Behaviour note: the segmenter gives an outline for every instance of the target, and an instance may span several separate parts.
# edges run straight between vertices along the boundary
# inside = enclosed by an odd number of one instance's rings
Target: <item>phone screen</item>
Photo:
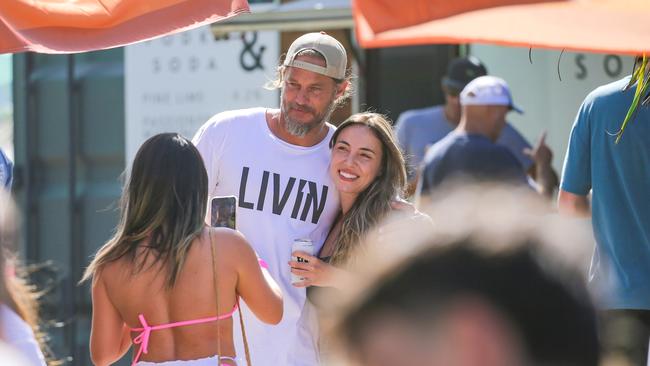
[[[211,200],[211,226],[216,227],[226,227],[235,230],[236,228],[236,196],[224,196],[222,197],[216,197]]]

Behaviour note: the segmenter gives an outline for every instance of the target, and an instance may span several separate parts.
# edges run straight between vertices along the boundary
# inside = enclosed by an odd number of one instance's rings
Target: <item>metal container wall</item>
[[[387,115],[395,122],[400,113],[408,109],[422,108],[445,103],[444,95],[441,89],[441,80],[446,72],[447,65],[451,59],[458,56],[459,50],[458,45],[427,45],[423,46],[398,47],[371,49],[367,50],[365,63],[367,75],[365,80],[366,104],[372,109]]]
[[[43,310],[45,318],[63,322],[63,327],[48,329],[55,355],[73,365],[90,365],[88,346],[90,326],[90,296],[88,284],[77,285],[92,254],[110,237],[117,220],[116,202],[121,192],[120,174],[124,168],[124,85],[123,49],[72,55],[45,55],[29,53],[14,55],[14,98],[16,178],[14,190],[22,211],[24,255],[28,263],[49,263],[54,275],[51,292],[43,300]]]

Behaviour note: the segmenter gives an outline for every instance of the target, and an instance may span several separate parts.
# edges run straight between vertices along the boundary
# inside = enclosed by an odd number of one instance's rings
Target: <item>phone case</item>
[[[236,197],[232,196],[226,196],[222,197],[216,197],[211,200],[211,226],[216,227],[226,227],[235,230],[236,228]]]

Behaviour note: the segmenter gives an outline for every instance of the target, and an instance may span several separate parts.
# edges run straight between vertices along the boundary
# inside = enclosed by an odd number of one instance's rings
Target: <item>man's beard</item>
[[[294,137],[304,137],[313,129],[321,125],[324,121],[328,120],[335,108],[335,100],[333,99],[329,106],[320,114],[315,114],[313,109],[306,107],[299,107],[292,103],[287,105],[283,103],[281,105],[281,112],[283,117],[285,130]],[[299,109],[306,110],[314,115],[314,118],[308,122],[302,122],[293,120],[289,115],[289,111],[293,107],[298,107]],[[281,100],[283,99],[281,95]]]

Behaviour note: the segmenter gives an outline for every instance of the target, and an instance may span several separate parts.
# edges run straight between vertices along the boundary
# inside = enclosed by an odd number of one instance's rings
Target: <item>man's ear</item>
[[[344,81],[336,84],[336,98],[338,98],[340,97],[344,94],[347,89],[349,85],[349,81],[345,80]]]

